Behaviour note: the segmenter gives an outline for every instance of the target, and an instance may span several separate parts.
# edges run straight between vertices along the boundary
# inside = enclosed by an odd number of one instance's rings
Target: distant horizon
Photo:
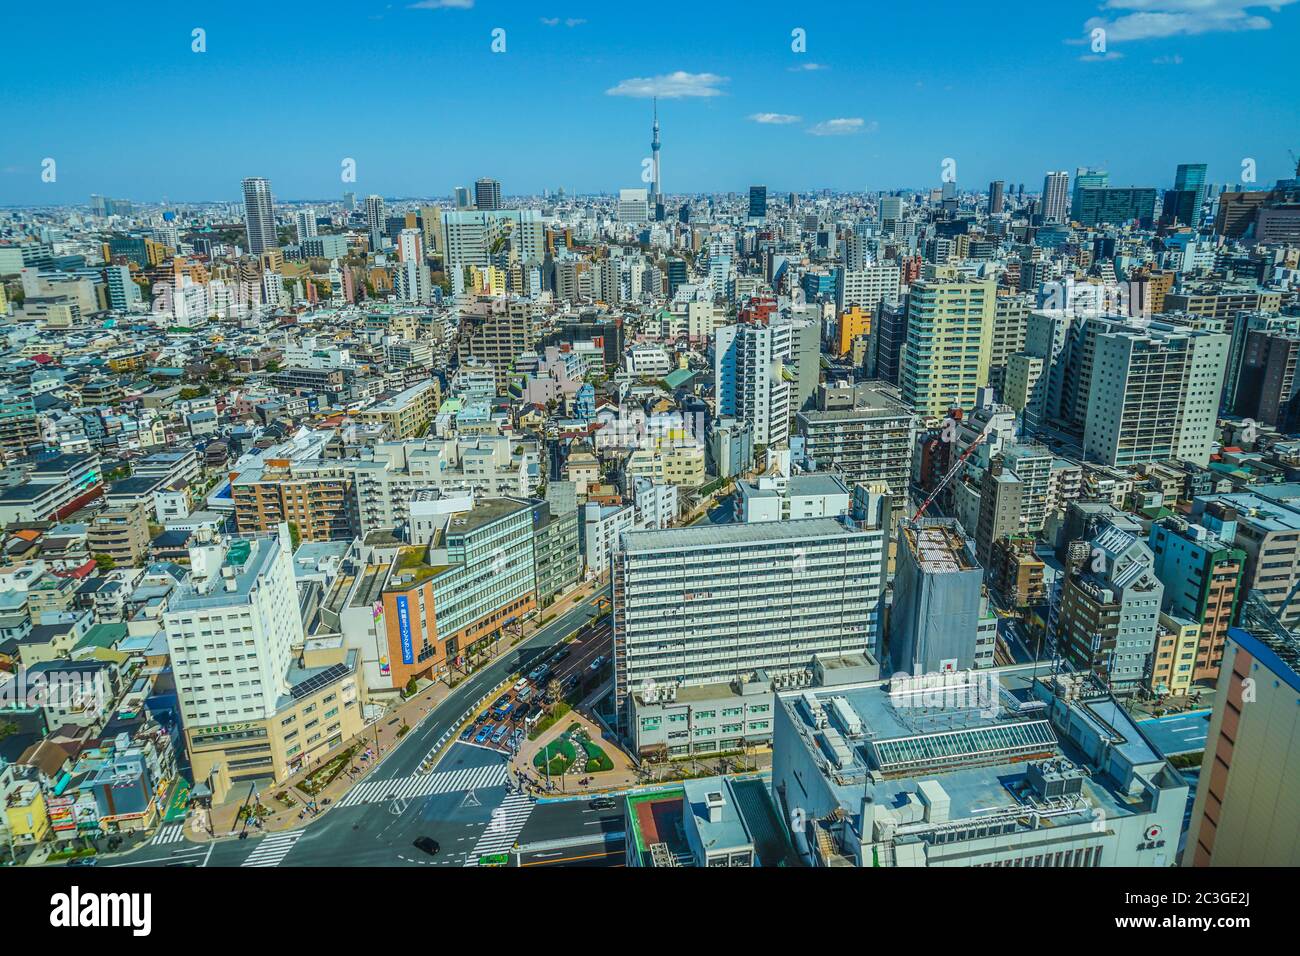
[[[819,198],[824,191],[838,197],[914,194],[918,195],[939,189],[941,184],[928,186],[900,187],[866,190],[855,190],[821,187],[799,190],[768,186],[769,206],[775,202],[783,203],[791,192],[804,199]],[[243,205],[243,196],[227,199],[173,199],[168,196],[167,201],[136,198],[130,195],[94,194],[106,199],[127,201],[135,205],[170,209],[181,206]],[[0,203],[0,209],[27,209],[88,207],[91,203],[88,195],[84,201],[71,200],[57,203]],[[273,201],[276,206],[342,204],[343,196],[333,197],[283,198],[273,193]],[[674,200],[733,195],[743,201],[749,187],[711,192],[665,193],[664,198]],[[443,204],[454,202],[454,196],[437,196],[423,195],[394,196],[379,194],[385,202]],[[1271,191],[1278,179],[1290,179],[1289,175],[1251,184],[1207,182],[1207,186],[1226,186],[1233,192]],[[617,198],[618,190],[599,192],[570,192],[566,190],[565,199]],[[507,199],[543,199],[542,193],[522,194],[503,194],[503,209],[518,208],[518,204],[506,203]],[[1111,184],[1118,188],[1155,188],[1158,196],[1170,186],[1159,184]],[[989,183],[980,188],[958,188],[957,196],[987,195]],[[1036,188],[1023,191],[1025,196],[1038,196],[1042,194],[1041,181]],[[356,194],[357,208],[361,209],[365,198],[374,193],[358,193]],[[1014,195],[1011,186],[1019,184],[1003,180],[1008,200]],[[452,208],[443,211],[476,211],[474,207],[459,210]],[[555,199],[555,189],[549,198]]]

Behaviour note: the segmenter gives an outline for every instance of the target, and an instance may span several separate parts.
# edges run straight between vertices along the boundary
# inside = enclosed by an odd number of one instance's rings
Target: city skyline
[[[468,0],[454,4],[323,5],[305,43],[280,56],[275,40],[299,25],[276,9],[256,37],[239,28],[245,9],[160,14],[128,29],[107,11],[86,7],[56,52],[16,49],[10,78],[15,119],[0,165],[0,204],[82,204],[91,193],[128,196],[142,202],[238,201],[241,177],[263,176],[277,185],[277,201],[357,195],[442,196],[485,175],[500,181],[507,195],[533,195],[548,189],[591,195],[644,186],[656,95],[662,136],[662,190],[667,195],[735,191],[763,181],[776,193],[826,188],[847,193],[937,185],[946,159],[955,160],[958,189],[979,190],[994,178],[1036,189],[1048,169],[1108,168],[1113,185],[1168,186],[1178,162],[1206,162],[1208,183],[1240,183],[1243,160],[1255,160],[1257,188],[1292,173],[1295,138],[1276,119],[1288,115],[1286,86],[1258,82],[1258,71],[1284,61],[1300,17],[1291,1],[1267,7],[1231,0],[1111,0],[1101,11],[1089,4],[1013,5],[997,20],[953,2],[938,5],[940,30],[921,34],[902,10],[873,10],[866,57],[855,11],[790,12],[771,7],[689,9],[693,29],[637,32],[624,13],[581,3],[555,14]],[[130,105],[161,90],[184,92],[183,109],[136,123]],[[441,96],[435,76],[475,77],[473,91],[456,100]],[[269,88],[292,90],[297,75],[307,91],[254,109]],[[118,55],[87,72],[90,53],[111,39]],[[15,32],[37,27],[38,12],[16,11]],[[687,23],[688,7],[668,4],[662,20]],[[354,82],[357,64],[374,64],[374,84]],[[93,116],[124,117],[117,131],[87,120]],[[355,162],[355,182],[340,177],[345,160]],[[1100,53],[1092,30],[1106,30]]]

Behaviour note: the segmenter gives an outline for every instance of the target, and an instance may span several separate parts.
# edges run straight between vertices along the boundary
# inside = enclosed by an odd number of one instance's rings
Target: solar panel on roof
[[[291,688],[290,693],[294,699],[300,699],[340,679],[348,673],[348,668],[342,664],[335,664],[297,684]]]

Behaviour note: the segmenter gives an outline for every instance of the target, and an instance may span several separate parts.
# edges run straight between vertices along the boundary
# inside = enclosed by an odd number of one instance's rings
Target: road
[[[574,811],[565,804],[541,804],[509,787],[505,755],[496,750],[454,741],[430,774],[416,773],[426,756],[442,737],[457,727],[466,710],[513,674],[530,669],[534,661],[596,614],[595,604],[608,590],[596,593],[454,689],[419,725],[415,725],[366,779],[325,812],[294,831],[200,845],[184,841],[150,843],[133,852],[102,863],[107,866],[428,866],[443,867],[473,865],[482,855],[510,849],[535,814],[543,833],[563,831],[563,823],[555,830],[550,819],[573,821]],[[416,837],[436,839],[442,850],[432,857],[413,847]],[[576,667],[588,659],[592,650],[582,646],[565,660]]]

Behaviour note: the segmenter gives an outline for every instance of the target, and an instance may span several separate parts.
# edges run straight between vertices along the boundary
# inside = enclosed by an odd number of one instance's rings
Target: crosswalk
[[[161,826],[149,843],[155,845],[161,845],[179,842],[184,839],[184,823],[174,823]]]
[[[523,829],[535,805],[535,801],[525,793],[510,793],[499,807],[493,811],[492,818],[464,864],[468,867],[477,867],[480,856],[507,851],[513,847],[519,834]]]
[[[450,792],[465,791],[504,785],[509,778],[504,763],[494,765],[468,768],[442,773],[422,774],[385,780],[374,780],[362,782],[336,804],[341,807],[354,806],[394,799],[408,799]]]
[[[304,831],[299,830],[278,834],[269,835],[263,839],[241,865],[243,867],[273,867],[278,866],[291,850],[302,835]]]

